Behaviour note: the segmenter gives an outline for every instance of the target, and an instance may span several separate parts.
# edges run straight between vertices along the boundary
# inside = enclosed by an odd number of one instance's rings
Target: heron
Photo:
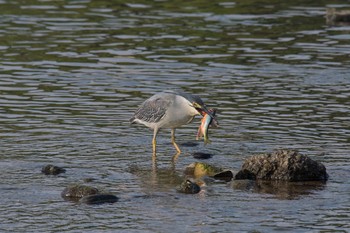
[[[216,119],[208,109],[202,100],[199,96],[186,93],[182,91],[163,91],[152,96],[143,102],[135,112],[133,116],[130,120],[131,123],[137,123],[142,124],[149,128],[153,129],[153,135],[152,144],[154,157],[156,154],[156,138],[158,133],[161,128],[171,128],[171,141],[178,154],[182,152],[175,140],[175,130],[184,125],[191,123],[195,116],[208,114],[211,117],[217,122]]]

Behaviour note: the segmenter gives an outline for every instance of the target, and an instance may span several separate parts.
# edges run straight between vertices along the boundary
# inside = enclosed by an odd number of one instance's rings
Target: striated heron
[[[154,130],[152,142],[153,148],[153,155],[156,155],[156,140],[157,134],[161,128],[171,128],[171,141],[179,155],[181,151],[175,140],[175,130],[179,127],[190,123],[196,115],[203,115],[207,114],[216,121],[216,120],[212,114],[207,108],[200,97],[179,91],[164,91],[156,94],[144,101],[134,114],[134,115],[130,120],[131,123],[137,123],[142,124]]]

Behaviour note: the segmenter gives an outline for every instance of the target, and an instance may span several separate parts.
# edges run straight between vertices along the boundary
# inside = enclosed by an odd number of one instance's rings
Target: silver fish
[[[197,137],[196,139],[198,140],[204,136],[204,144],[206,144],[211,143],[209,139],[209,132],[208,134],[209,126],[211,125],[218,126],[218,124],[216,120],[209,115],[207,114],[205,114],[202,119],[201,122],[201,124],[198,130]],[[215,116],[216,110],[217,109],[209,109],[210,113],[212,113],[213,116]]]

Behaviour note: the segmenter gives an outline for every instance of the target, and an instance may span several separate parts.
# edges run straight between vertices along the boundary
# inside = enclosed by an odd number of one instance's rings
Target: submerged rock
[[[98,194],[99,192],[100,191],[96,188],[84,185],[80,185],[78,184],[76,185],[71,185],[64,189],[61,194],[62,198],[68,200],[78,200],[83,197],[90,195]]]
[[[183,183],[182,182],[178,191],[182,193],[190,194],[194,194],[199,193],[201,189],[199,185],[189,180],[185,180]]]
[[[266,180],[300,181],[308,181],[327,180],[328,177],[325,166],[319,162],[313,160],[307,156],[301,154],[293,150],[289,150],[283,149],[281,150],[277,150],[271,153],[265,154],[256,155],[246,159],[240,171],[236,174],[235,179]]]
[[[65,173],[66,170],[63,168],[49,164],[50,165],[45,165],[42,169],[41,171],[46,175],[57,175],[61,173]]]
[[[95,195],[90,195],[82,197],[79,202],[79,203],[90,204],[99,204],[110,203],[114,203],[118,201],[120,199],[116,196],[111,194],[93,194]]]

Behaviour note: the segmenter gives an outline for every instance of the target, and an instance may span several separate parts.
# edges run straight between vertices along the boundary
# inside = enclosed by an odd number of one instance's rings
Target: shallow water
[[[273,1],[213,1],[209,3],[172,1],[139,1],[133,4],[120,1],[51,1],[41,0],[19,1],[0,0],[0,58],[0,197],[0,232],[174,232],[291,231],[296,232],[345,231],[350,228],[350,191],[349,172],[350,126],[349,25],[330,27],[326,25],[324,15],[327,6],[346,8],[350,6],[341,2],[327,1],[297,1],[281,3]],[[192,158],[194,153],[208,153],[214,155],[204,162],[237,171],[245,158],[253,154],[272,151],[277,148],[293,148],[325,164],[330,177],[326,184],[296,184],[279,188],[236,182],[207,182],[200,194],[188,195],[178,193],[176,189],[183,179],[183,168],[198,159]],[[174,164],[171,159],[176,152],[170,143],[170,132],[165,130],[158,137],[158,157],[156,164],[152,164],[151,131],[141,126],[130,126],[128,120],[139,104],[154,93],[165,89],[180,89],[200,95],[208,106],[218,108],[220,128],[210,130],[211,144],[206,146],[195,140],[199,119],[177,131],[177,138],[184,151]],[[59,194],[71,183],[83,183],[85,178],[92,178],[91,185],[115,194],[121,199],[118,203],[95,206],[81,205],[64,201]],[[57,176],[41,175],[41,167],[50,163],[67,168],[67,173]]]

